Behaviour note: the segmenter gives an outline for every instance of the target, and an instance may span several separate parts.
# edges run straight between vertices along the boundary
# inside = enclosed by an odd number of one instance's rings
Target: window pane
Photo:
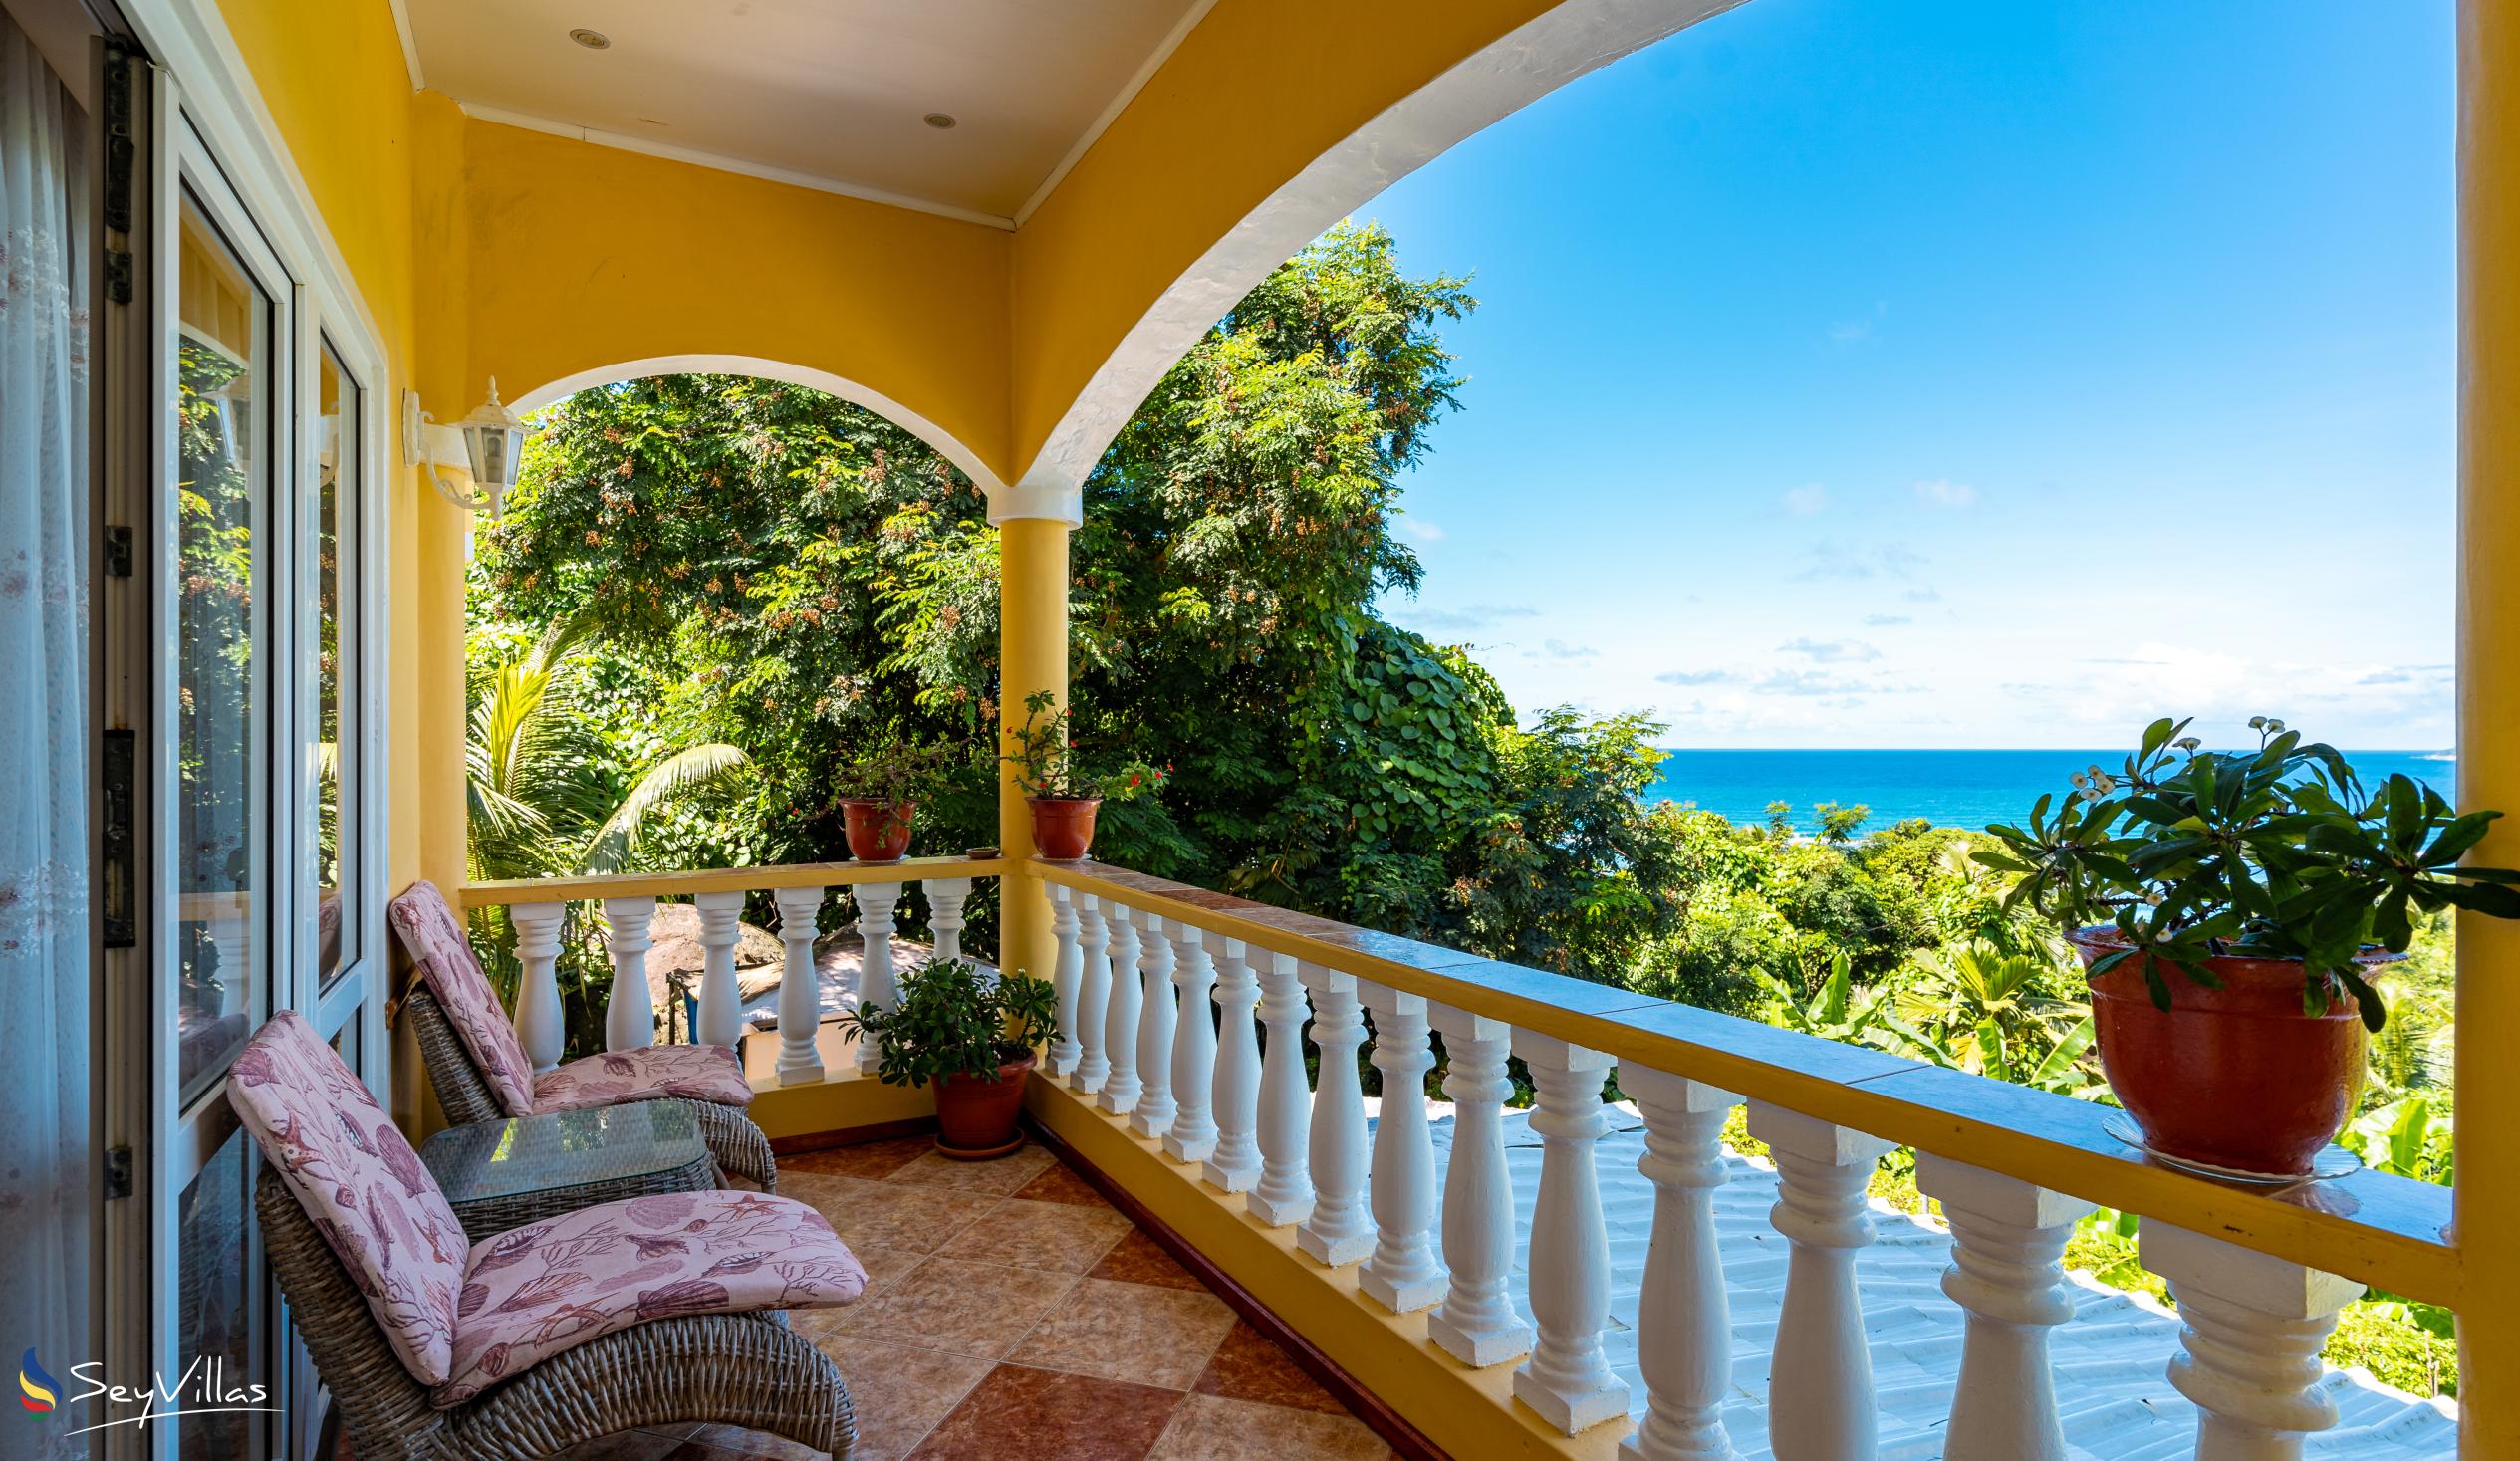
[[[258,969],[267,961],[256,924],[269,803],[258,748],[268,744],[259,684],[263,658],[263,526],[270,478],[271,306],[188,193],[181,214],[177,411],[176,726],[178,758],[178,1064],[184,1102],[223,1072],[264,1007]]]
[[[316,869],[317,968],[321,981],[328,986],[343,966],[343,949],[358,947],[355,899],[345,900],[344,890],[358,887],[356,860],[360,834],[352,789],[358,785],[355,666],[345,658],[344,615],[348,575],[349,518],[359,498],[358,475],[363,458],[357,437],[361,415],[358,391],[327,343],[319,362],[320,418],[318,422],[315,527],[315,666],[317,721],[313,753],[319,804]]]
[[[255,1325],[250,1310],[250,1202],[259,1153],[241,1128],[235,1130],[180,1195],[177,1216],[179,1290],[177,1337],[181,1372],[216,1393],[270,1384],[254,1347]],[[204,1406],[187,1395],[178,1427],[177,1455],[189,1461],[256,1461],[269,1453],[256,1442],[267,1417],[249,1407],[263,1403],[241,1398],[234,1408]]]

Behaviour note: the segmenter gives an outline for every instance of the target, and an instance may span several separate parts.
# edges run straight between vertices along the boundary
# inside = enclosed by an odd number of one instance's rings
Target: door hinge
[[[131,527],[121,525],[108,525],[104,532],[105,571],[108,576],[118,578],[130,578],[133,571],[133,536]]]
[[[106,730],[102,750],[102,865],[100,877],[99,905],[104,947],[111,949],[130,948],[136,945],[135,733],[128,728]]]
[[[108,299],[115,304],[130,304],[133,290],[133,259],[128,246],[133,223],[133,198],[136,146],[134,131],[133,72],[145,61],[127,48],[118,45],[108,47],[105,83],[106,181],[103,205],[105,228],[121,242],[108,241],[105,278]]]
[[[133,1153],[128,1145],[120,1145],[106,1149],[104,1167],[104,1194],[107,1200],[126,1199],[133,1195]]]

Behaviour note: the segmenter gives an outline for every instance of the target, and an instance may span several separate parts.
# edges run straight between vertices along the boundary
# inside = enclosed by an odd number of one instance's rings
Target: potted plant
[[[838,1016],[842,1031],[876,1043],[881,1082],[916,1088],[935,1081],[939,1129],[935,1145],[946,1157],[982,1161],[1013,1152],[1023,1143],[1017,1123],[1026,1077],[1036,1061],[1037,1047],[1058,1037],[1054,986],[1018,972],[1009,978],[984,974],[970,961],[948,959],[903,976],[899,1000],[893,1007],[864,1006]]]
[[[946,775],[957,754],[956,746],[943,742],[915,745],[889,734],[856,755],[838,779],[848,844],[857,861],[878,863],[901,860],[906,852],[916,806]]]
[[[1099,774],[1080,770],[1068,714],[1048,691],[1037,691],[1027,698],[1025,725],[1011,733],[1015,749],[1001,758],[1016,767],[1015,779],[1032,812],[1035,848],[1041,856],[1055,860],[1079,860],[1089,853],[1102,802],[1131,800],[1158,789],[1168,773],[1133,758]]]
[[[2506,918],[2520,916],[2520,873],[2458,864],[2499,812],[2455,813],[2436,791],[2400,774],[2366,790],[2340,752],[2259,716],[2257,751],[2207,752],[2182,721],[2156,720],[2117,775],[2095,766],[2074,776],[2065,802],[2043,794],[2024,827],[1992,825],[1984,861],[2018,875],[2005,901],[2054,918],[2087,965],[2102,1069],[2149,1149],[2178,1161],[2256,1177],[2305,1177],[2354,1108],[2363,1075],[2366,1032],[2381,1029],[2388,1014],[2367,976],[2373,966],[2401,956],[2413,937],[2414,914],[2449,906]]]

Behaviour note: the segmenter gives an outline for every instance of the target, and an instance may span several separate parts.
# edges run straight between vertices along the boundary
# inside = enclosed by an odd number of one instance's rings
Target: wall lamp
[[[451,503],[468,511],[484,511],[498,517],[505,493],[517,484],[527,424],[501,402],[494,377],[490,379],[487,400],[457,424],[440,424],[421,407],[417,391],[403,392],[404,452],[407,464],[423,467],[437,491]],[[469,479],[460,485],[448,476],[450,460],[456,475]]]

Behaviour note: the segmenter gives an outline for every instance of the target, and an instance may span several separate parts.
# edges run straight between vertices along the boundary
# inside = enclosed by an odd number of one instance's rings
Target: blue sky
[[[2194,713],[2217,741],[2263,711],[2350,748],[2450,744],[2454,430],[2453,18],[2451,0],[2135,0],[2128,4],[1753,0],[1547,98],[1443,155],[1358,213],[1391,228],[1410,270],[1471,273],[1480,310],[1446,334],[1469,384],[1407,488],[1403,527],[1428,569],[1421,596],[1386,604],[1394,620],[1475,646],[1525,712],[1554,703],[1656,714],[1678,746],[2082,746],[2121,743],[2156,713]]]

